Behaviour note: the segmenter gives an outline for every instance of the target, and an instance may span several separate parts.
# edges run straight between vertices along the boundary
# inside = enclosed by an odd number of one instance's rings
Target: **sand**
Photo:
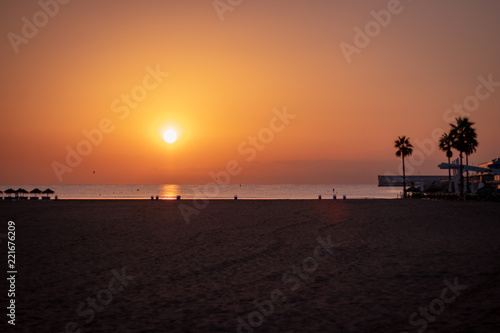
[[[6,233],[8,220],[16,222],[16,332],[404,332],[498,332],[500,325],[500,205],[494,203],[411,200],[331,200],[211,201],[186,223],[178,207],[193,207],[193,201],[59,201],[46,202],[0,202],[1,233]],[[1,293],[4,310],[8,286],[3,283]],[[9,319],[3,313],[2,326]],[[5,238],[0,238],[4,252]]]

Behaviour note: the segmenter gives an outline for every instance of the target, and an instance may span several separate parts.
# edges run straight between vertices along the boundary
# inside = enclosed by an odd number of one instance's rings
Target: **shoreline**
[[[469,203],[473,202],[480,203],[482,202],[499,203],[494,201],[468,200],[451,200],[431,198],[409,198],[405,199],[399,198],[345,198],[347,199],[339,198],[335,199],[329,198],[324,198],[320,199],[316,198],[299,199],[293,198],[290,199],[286,198],[242,198],[238,197],[237,199],[231,198],[183,198],[179,199],[173,198],[161,198],[157,199],[145,198],[68,198],[70,199],[62,198],[47,200],[0,200],[0,204],[4,203],[23,202],[23,203],[27,202],[34,203],[41,202],[45,203],[50,202],[61,202],[84,201],[88,202],[97,201],[95,202],[104,201],[108,202],[113,201],[121,202],[120,201],[132,202],[130,201],[145,202],[157,201],[166,202],[183,202],[183,203],[195,201],[201,201],[216,202],[220,201],[224,202],[233,201],[298,201],[317,201],[321,202],[326,201],[342,202],[377,201],[396,201],[403,202],[408,201],[415,202],[419,201],[426,202],[432,201],[443,202],[456,202]]]
[[[66,185],[11,185],[11,187],[30,190],[36,186],[43,189],[47,187],[54,191],[59,198],[72,199],[147,199],[158,196],[172,198],[179,196],[191,199],[202,198],[225,199],[233,199],[235,195],[239,198],[258,199],[317,199],[320,194],[324,199],[332,198],[335,193],[340,200],[345,195],[349,198],[397,198],[399,191],[393,188],[381,188],[374,184],[343,184],[331,185],[327,184],[315,185],[288,184],[270,185],[247,184],[242,186],[235,184],[216,184],[182,185],[170,184],[138,185]],[[336,192],[331,191],[334,187]]]
[[[303,200],[312,201],[329,201],[327,200],[336,201],[359,200],[401,200],[401,198],[345,198],[347,199],[339,198],[335,199],[331,198],[324,198],[320,199],[316,198],[244,198],[238,197],[237,199],[231,198],[205,198],[201,197],[197,198],[183,198],[179,199],[173,198],[160,198],[159,199],[143,198],[62,198],[47,200],[0,200],[0,202],[41,202],[64,201],[108,201],[112,200],[121,201],[191,201],[196,200],[219,201],[240,201],[249,200],[253,201],[257,200],[268,201],[293,200],[299,201]]]

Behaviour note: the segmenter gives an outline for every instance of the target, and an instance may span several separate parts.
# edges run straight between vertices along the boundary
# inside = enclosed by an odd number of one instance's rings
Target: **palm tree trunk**
[[[406,190],[406,185],[405,172],[405,168],[404,155],[402,155],[403,172],[403,197],[405,198],[407,197]]]
[[[460,190],[460,195],[463,196],[464,192],[464,187],[463,170],[463,154],[464,153],[460,152],[460,165],[459,169],[460,175],[460,186],[459,184]]]
[[[469,171],[467,168],[466,173],[466,185],[467,193],[471,192],[470,191],[469,176]],[[468,160],[468,158],[469,154],[466,154],[466,163],[467,167],[469,165]]]
[[[450,189],[451,177],[451,168],[448,168],[449,175],[448,180],[449,181],[448,186],[448,190]],[[448,157],[448,164],[451,164],[451,159],[452,158]]]

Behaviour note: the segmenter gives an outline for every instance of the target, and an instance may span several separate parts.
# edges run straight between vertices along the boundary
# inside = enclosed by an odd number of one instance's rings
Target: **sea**
[[[307,185],[286,184],[278,185],[260,185],[236,184],[220,185],[216,184],[194,185],[161,184],[153,185],[88,185],[34,184],[30,185],[22,184],[13,184],[9,185],[0,185],[0,190],[4,191],[9,188],[16,190],[22,188],[28,191],[38,188],[43,191],[48,188],[56,192],[50,196],[60,199],[149,199],[157,197],[161,200],[173,200],[179,196],[183,199],[232,199],[236,198],[252,200],[259,199],[318,199],[320,195],[322,199],[345,199],[371,199],[394,199],[400,197],[402,189],[398,187],[379,187],[375,184],[355,184],[351,185],[341,184]],[[31,196],[34,194],[27,194],[24,196]]]

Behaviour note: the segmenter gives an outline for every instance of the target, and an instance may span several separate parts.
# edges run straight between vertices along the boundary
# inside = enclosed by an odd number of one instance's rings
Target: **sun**
[[[164,141],[170,144],[174,143],[177,139],[177,134],[174,130],[168,129],[170,130],[166,130],[163,135],[163,139],[166,140]]]

